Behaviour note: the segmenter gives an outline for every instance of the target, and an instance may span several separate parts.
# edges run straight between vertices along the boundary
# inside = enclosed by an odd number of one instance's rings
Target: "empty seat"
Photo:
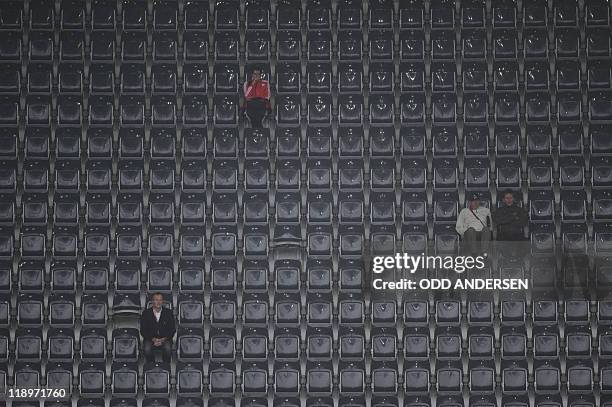
[[[41,366],[33,363],[24,362],[22,363],[17,363],[15,366],[14,375],[14,379],[15,385],[25,388],[32,388],[40,385],[42,381],[41,372]]]
[[[499,59],[513,59],[517,57],[517,45],[516,32],[512,30],[506,30],[501,29],[493,31],[493,40],[494,44],[493,51],[494,58]]]
[[[202,368],[196,364],[187,363],[178,365],[177,370],[177,392],[183,396],[187,396],[191,395],[196,396],[200,395],[203,389],[203,375]]]
[[[457,103],[455,97],[449,94],[444,93],[435,96],[432,101],[433,105],[433,120],[436,122],[455,122],[456,118],[456,113]]]
[[[456,188],[457,186],[458,178],[457,163],[454,159],[450,158],[438,158],[434,160],[433,166],[434,188],[437,189]]]
[[[295,3],[290,1],[286,1],[279,5],[276,16],[277,20],[277,29],[300,29],[301,13],[301,7],[295,7]]]
[[[400,99],[400,112],[401,122],[406,124],[411,123],[415,123],[424,121],[425,109],[425,101],[423,95],[418,94],[407,95],[403,95]]]
[[[426,222],[428,212],[427,209],[427,201],[424,195],[418,192],[410,193],[408,192],[404,194],[402,201],[402,221],[405,223],[417,223]]]
[[[106,382],[106,378],[104,365],[92,362],[81,362],[78,367],[78,371],[80,386],[80,393],[84,395],[101,396],[104,392]]]
[[[331,103],[331,99],[323,95],[318,95],[309,97],[307,109],[308,120],[309,124],[323,124],[331,122],[332,108]]]
[[[392,60],[394,55],[394,46],[393,37],[392,33],[388,31],[378,30],[373,30],[369,32],[369,38],[370,58],[373,60]],[[392,8],[388,10],[392,11]],[[371,13],[374,10],[370,10]]]
[[[212,238],[211,236],[213,255],[218,256],[235,256],[237,248],[237,234],[235,228],[228,226],[216,226],[212,231]]]
[[[179,288],[181,293],[196,292],[201,292],[204,287],[204,270],[192,261],[185,261],[180,264],[179,269]]]
[[[370,65],[370,92],[390,92],[393,90],[394,82],[394,70],[392,66],[386,63],[378,63]]]
[[[438,221],[449,222],[455,221],[458,213],[458,203],[456,194],[450,192],[446,192],[438,191],[434,197],[434,206],[433,211],[434,221]]]
[[[138,378],[138,372],[136,366],[130,363],[118,362],[113,362],[111,379],[112,381],[112,391],[114,395],[119,396],[127,397],[136,395],[137,382]]]
[[[330,33],[327,31],[310,31],[307,37],[307,51],[308,59],[311,60],[330,61],[331,57],[331,53],[332,39]]]
[[[431,36],[432,58],[435,59],[450,59],[454,58],[455,54],[455,37],[446,31],[433,31]]]
[[[16,4],[9,3],[3,7],[2,11],[3,15],[3,19],[2,30],[9,30],[14,29],[18,30],[22,27],[23,21],[23,9]]]
[[[463,48],[462,53],[464,59],[476,60],[485,57],[487,50],[487,41],[485,33],[481,30],[464,30],[462,33],[462,44]]]
[[[527,64],[525,68],[525,80],[527,89],[531,91],[544,90],[548,88],[549,80],[549,72],[548,67],[544,62],[536,61]],[[573,71],[570,69],[562,69],[561,64],[557,68],[557,74],[560,81],[558,83],[558,89],[569,85],[572,81]],[[562,78],[564,82],[560,82]]]
[[[402,63],[400,66],[400,86],[403,91],[425,91],[425,76],[424,67],[422,63],[414,62],[416,63]]]
[[[372,95],[370,99],[369,110],[370,108],[370,122],[375,123],[393,123],[394,120],[395,110],[393,98],[391,95]],[[408,113],[408,110],[413,111],[413,108],[409,101],[405,101],[402,105],[406,110],[406,115],[412,116],[410,120],[414,117],[415,121],[419,113]],[[402,111],[405,111],[403,107]]]
[[[546,29],[529,29],[524,31],[523,36],[523,51],[526,59],[546,58],[548,53],[548,37]],[[526,17],[530,15],[535,18],[535,14],[526,14]]]
[[[15,352],[17,360],[22,361],[35,361],[42,356],[43,342],[42,332],[38,329],[21,328],[17,331],[18,335],[15,341]]]
[[[296,125],[300,123],[301,109],[300,101],[296,97],[290,96],[279,96],[276,101],[276,110],[277,120],[279,124],[290,125]]]
[[[592,391],[593,383],[593,368],[590,362],[584,361],[577,361],[568,365],[567,370],[568,385],[568,390],[579,393]]]
[[[168,395],[170,384],[170,366],[168,366],[163,363],[157,363],[155,362],[144,367],[144,391],[147,396],[159,396]]]
[[[293,64],[289,63],[285,63],[280,66],[276,71],[276,89],[278,93],[296,93],[300,92],[301,88],[301,69],[297,66]]]
[[[113,343],[113,359],[117,361],[134,362],[138,360],[138,352],[139,338],[136,330],[132,329],[117,329],[113,331],[112,341]]]
[[[48,364],[45,369],[46,373],[46,382],[49,385],[59,389],[66,389],[66,393],[72,390],[72,379],[73,381],[72,365],[67,363],[57,362],[56,363]]]
[[[489,164],[488,160],[484,159],[476,158],[471,159],[466,159],[464,162],[465,170],[465,182],[466,188],[474,189],[475,188],[486,188],[489,183]]]
[[[587,30],[587,55],[590,57],[609,57],[610,53],[609,47],[610,45],[610,32],[608,28],[592,28]]]
[[[258,60],[268,60],[270,53],[270,39],[268,33],[260,32],[254,32],[246,41],[246,55],[247,59],[251,61]],[[253,15],[253,11],[251,11],[251,16]]]
[[[475,361],[470,363],[469,372],[469,386],[471,394],[491,394],[495,388],[495,367],[490,362],[480,361]]]
[[[343,124],[358,123],[362,123],[363,101],[362,96],[356,95],[342,95],[338,100],[338,109],[339,121]]]
[[[339,59],[344,61],[353,60],[360,60],[362,53],[362,41],[361,37],[362,33],[361,31],[350,31],[340,31],[338,38],[338,53]]]
[[[488,75],[486,67],[479,63],[465,63],[463,73],[463,89],[466,91],[482,91],[486,90],[487,86],[487,81]]]
[[[276,42],[277,58],[280,61],[296,61],[300,59],[301,55],[301,50],[302,46],[301,41],[301,37],[298,32],[290,31],[278,31],[276,38]]]
[[[204,318],[204,305],[203,301],[199,300],[194,296],[188,294],[184,294],[179,298],[178,305],[178,319],[179,325],[188,327],[189,326],[197,327],[198,325],[201,326]]]
[[[470,93],[464,95],[463,109],[464,113],[464,118],[466,122],[486,122],[488,118],[488,112],[487,95],[482,93]]]
[[[425,44],[424,33],[421,31],[403,31],[400,35],[400,58],[403,60],[422,60],[424,55]]]
[[[89,328],[82,331],[80,338],[80,350],[82,359],[88,361],[101,361],[105,359],[107,341],[105,332],[95,328]]]
[[[237,65],[229,64],[219,63],[215,65],[213,71],[213,80],[215,92],[224,93],[236,93],[238,89],[238,84],[239,74]]]

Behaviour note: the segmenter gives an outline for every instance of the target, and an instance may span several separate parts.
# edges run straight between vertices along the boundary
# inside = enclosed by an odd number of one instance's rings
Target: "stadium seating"
[[[608,0],[464,0],[460,2],[441,0],[0,0],[0,392],[9,387],[65,387],[74,402],[45,400],[45,406],[114,407],[233,407],[566,406],[612,406],[612,231],[612,65],[611,8]],[[505,189],[511,189],[530,216],[525,236],[533,255],[523,264],[497,265],[490,273],[528,275],[539,295],[469,297],[426,293],[381,296],[370,289],[370,255],[385,253],[454,253],[461,242],[453,226],[468,197],[475,194],[494,209]],[[163,292],[178,324],[172,363],[144,362],[136,319],[152,292]],[[272,109],[264,129],[252,129],[243,113],[243,84],[256,66],[270,83]],[[11,403],[23,407],[41,404],[24,400]]]

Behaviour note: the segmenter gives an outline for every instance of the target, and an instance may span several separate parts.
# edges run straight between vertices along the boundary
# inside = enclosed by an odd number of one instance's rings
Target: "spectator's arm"
[[[493,217],[496,225],[503,225],[511,223],[512,221],[509,216],[505,216],[506,211],[502,208],[499,209],[494,212]]]
[[[266,81],[265,84],[266,84],[265,89],[265,99],[269,101],[270,97],[271,97],[270,92],[269,81]]]
[[[529,216],[527,210],[523,208],[521,208],[519,218],[520,225],[524,227],[525,226],[527,225],[529,218]]]
[[[456,230],[462,237],[466,229],[465,226],[465,212],[462,210],[459,214],[456,224]]]
[[[253,87],[248,84],[248,82],[245,82],[243,87],[244,91],[244,94],[245,100],[249,98],[250,96],[251,90],[252,92]]]
[[[144,322],[144,313],[140,318],[140,333],[143,338],[143,339],[148,340],[152,339],[152,338],[149,333],[145,323]]]
[[[176,330],[174,315],[170,311],[170,316],[171,316],[170,320],[169,331],[169,335],[168,340],[170,340],[174,337]]]

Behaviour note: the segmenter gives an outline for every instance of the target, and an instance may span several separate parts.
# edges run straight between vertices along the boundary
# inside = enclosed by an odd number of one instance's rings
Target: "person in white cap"
[[[462,236],[465,248],[471,253],[476,253],[486,248],[491,238],[492,221],[491,214],[489,209],[480,205],[480,199],[478,195],[473,195],[470,200],[467,207],[461,210],[457,219],[456,226],[457,233]]]

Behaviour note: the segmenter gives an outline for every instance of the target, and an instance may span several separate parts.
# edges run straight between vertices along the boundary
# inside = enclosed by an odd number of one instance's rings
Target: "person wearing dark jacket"
[[[143,349],[145,357],[148,362],[155,361],[155,351],[161,351],[164,362],[170,362],[172,349],[172,339],[175,333],[175,323],[173,314],[171,310],[163,307],[164,300],[162,293],[156,293],[151,296],[152,303],[152,307],[145,310],[142,314],[140,320],[140,333],[143,338]]]
[[[515,204],[512,191],[505,191],[502,198],[503,205],[495,211],[494,216],[495,225],[497,226],[497,241],[519,241],[524,240],[523,230],[528,221],[528,214],[524,209]]]

